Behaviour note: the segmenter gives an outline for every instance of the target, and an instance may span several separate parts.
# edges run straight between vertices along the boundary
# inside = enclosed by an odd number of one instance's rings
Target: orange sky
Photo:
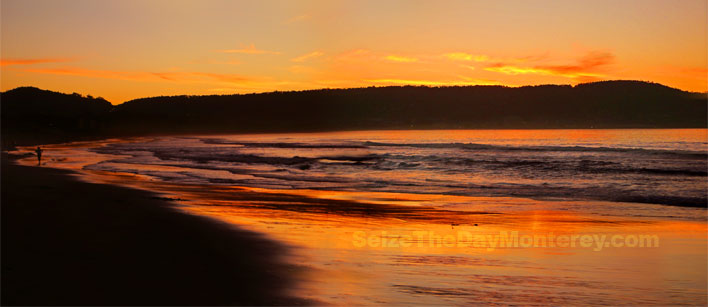
[[[497,84],[514,86],[533,84],[570,84],[598,80],[631,79],[657,82],[689,91],[708,92],[708,8],[705,0],[575,1],[415,1],[324,1],[68,0],[2,0],[0,86],[3,91],[26,85],[64,92],[76,92],[104,97],[115,104],[139,97],[187,94],[222,94],[304,89],[396,85],[458,85]]]

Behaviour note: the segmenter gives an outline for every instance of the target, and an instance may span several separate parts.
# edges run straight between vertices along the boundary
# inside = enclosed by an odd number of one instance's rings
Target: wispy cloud
[[[17,65],[27,65],[47,63],[59,63],[72,61],[72,59],[64,58],[38,58],[40,59],[34,58],[36,59],[0,59],[0,66]]]
[[[225,53],[233,53],[252,54],[272,54],[276,55],[281,53],[277,51],[272,51],[257,49],[254,44],[250,44],[249,46],[240,48],[241,49],[234,49],[218,50],[218,52]]]
[[[298,57],[291,59],[291,61],[296,62],[303,62],[309,59],[315,58],[324,55],[324,53],[319,51],[315,51],[308,53]]]
[[[555,73],[562,74],[573,74],[591,71],[613,63],[614,61],[614,57],[611,53],[605,52],[595,52],[591,52],[584,56],[578,60],[577,64],[573,65],[542,66],[540,67],[549,70]]]
[[[482,62],[487,61],[490,59],[488,55],[483,55],[471,54],[463,52],[452,52],[454,53],[449,53],[443,54],[443,56],[451,60],[460,61],[467,61]]]
[[[408,63],[412,62],[416,62],[420,59],[413,57],[404,56],[394,55],[389,55],[384,58],[384,59],[388,61],[397,62]]]
[[[537,68],[529,67],[522,67],[511,65],[504,64],[498,63],[485,68],[485,70],[495,72],[502,73],[510,75],[529,74],[543,74],[548,75],[553,73],[546,69]]]
[[[521,66],[504,63],[496,63],[485,68],[484,70],[512,75],[528,74],[549,75],[560,76],[575,79],[582,81],[593,81],[606,76],[602,72],[604,67],[614,62],[614,55],[607,52],[591,52],[577,60],[576,64],[564,65],[547,65]]]

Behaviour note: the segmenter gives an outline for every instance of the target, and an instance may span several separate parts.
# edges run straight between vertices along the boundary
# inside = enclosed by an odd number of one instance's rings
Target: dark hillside
[[[690,93],[658,84],[636,81],[604,81],[573,86],[565,85],[528,86],[515,88],[498,86],[436,87],[377,87],[346,89],[331,89],[239,95],[187,96],[157,97],[136,99],[114,107],[101,98],[83,97],[78,94],[62,94],[29,87],[18,88],[0,94],[2,109],[2,135],[11,138],[26,138],[34,135],[76,137],[98,137],[158,134],[263,132],[312,131],[373,129],[550,128],[703,128],[707,126],[708,103],[705,93]]]
[[[90,136],[102,134],[106,129],[107,118],[113,107],[110,103],[102,98],[95,98],[90,96],[84,97],[78,94],[64,94],[31,87],[20,87],[0,94],[0,111],[2,116],[1,125],[2,129],[3,143],[7,141],[15,141],[7,139],[32,139],[36,138],[61,140],[66,138],[71,139],[78,136]]]

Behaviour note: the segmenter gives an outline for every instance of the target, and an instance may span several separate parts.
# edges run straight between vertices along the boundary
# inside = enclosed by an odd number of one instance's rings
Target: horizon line
[[[171,97],[199,97],[222,96],[237,96],[254,95],[278,93],[295,93],[326,90],[351,90],[373,88],[416,87],[414,88],[453,88],[476,87],[491,87],[514,88],[550,86],[565,86],[574,88],[580,85],[609,82],[635,82],[659,85],[676,90],[688,93],[708,95],[708,91],[702,92],[690,91],[652,81],[625,79],[615,79],[613,80],[605,80],[586,82],[571,84],[552,83],[531,85],[515,85],[493,84],[465,85],[431,85],[417,84],[381,85],[376,85],[353,87],[327,87],[297,90],[288,90],[284,91],[278,90],[274,90],[258,92],[222,94],[189,94],[167,95],[161,95],[141,97],[135,98],[118,103],[114,103],[105,99],[101,96],[96,96],[89,94],[83,94],[75,92],[67,93],[38,87],[30,85],[20,86],[4,91],[0,92],[0,94],[21,88],[35,88],[41,90],[69,95],[78,94],[84,97],[90,96],[94,98],[100,98],[114,105],[118,105],[137,100],[145,99]]]

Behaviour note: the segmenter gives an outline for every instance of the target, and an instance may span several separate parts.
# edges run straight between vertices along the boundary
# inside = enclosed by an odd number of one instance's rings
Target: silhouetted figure
[[[38,161],[38,165],[41,165],[41,159],[43,150],[38,146],[35,151],[37,156]]]

